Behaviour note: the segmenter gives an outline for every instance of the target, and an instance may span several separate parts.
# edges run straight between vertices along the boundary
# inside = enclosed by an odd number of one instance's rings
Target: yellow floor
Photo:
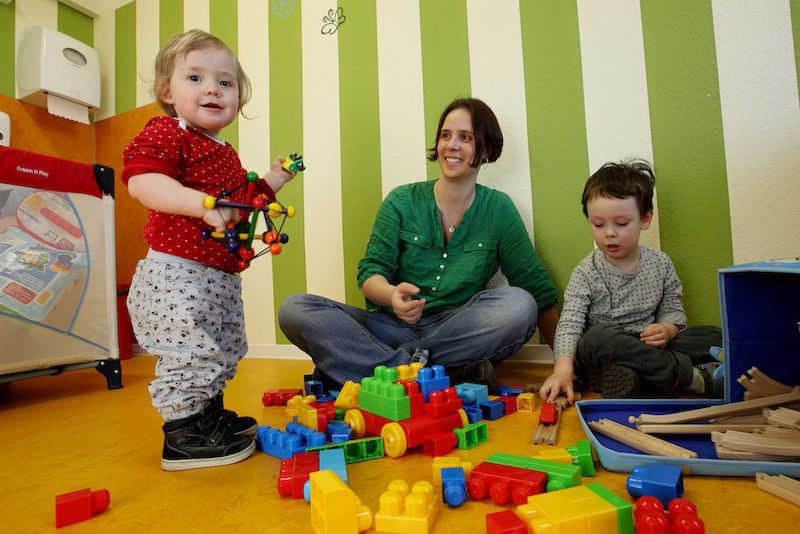
[[[161,420],[151,406],[146,387],[153,374],[155,358],[140,356],[122,362],[124,390],[107,391],[104,378],[92,368],[0,385],[0,418],[4,438],[0,463],[0,530],[4,533],[54,532],[54,496],[85,488],[109,490],[111,503],[109,509],[88,521],[65,527],[58,532],[249,532],[296,533],[311,532],[309,505],[305,501],[279,497],[276,488],[279,460],[258,451],[246,461],[230,466],[169,473],[160,470]],[[685,497],[696,503],[708,533],[796,532],[800,508],[759,490],[752,479],[732,477],[685,477]],[[266,389],[298,386],[313,366],[307,361],[245,359],[225,395],[226,406],[257,418],[260,424],[284,426],[282,407],[263,407],[260,396]],[[398,459],[386,458],[347,465],[350,486],[374,514],[380,493],[392,479],[430,480],[432,460],[417,449]],[[488,423],[489,441],[472,449],[452,453],[478,464],[495,451],[532,456],[544,446],[529,444],[537,416],[516,413]],[[504,509],[488,501],[468,501],[459,508],[441,508],[432,532],[486,532],[484,515]],[[515,363],[502,365],[498,370],[501,383],[542,381],[549,368]],[[598,465],[598,476],[583,481],[598,482],[630,502],[625,486],[627,474],[608,472]],[[585,438],[573,409],[565,411],[557,448]]]

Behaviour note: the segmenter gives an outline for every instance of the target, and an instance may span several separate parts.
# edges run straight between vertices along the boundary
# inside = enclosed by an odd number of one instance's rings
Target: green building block
[[[579,440],[576,445],[564,447],[565,449],[572,457],[572,461],[574,465],[579,465],[583,476],[595,476],[595,470],[591,446],[589,440]]]
[[[384,457],[383,440],[379,437],[369,437],[316,447],[307,448],[306,452],[325,450],[340,448],[344,450],[345,463],[352,463]]]
[[[618,519],[618,534],[632,534],[634,531],[633,512],[632,505],[622,498],[598,483],[592,483],[584,486],[598,495],[617,509]]]
[[[581,470],[580,466],[574,465],[569,465],[557,462],[497,452],[491,455],[486,461],[493,463],[530,469],[544,472],[548,474],[548,482],[546,488],[548,492],[567,488],[577,486],[581,484]]]
[[[394,383],[397,379],[397,373],[396,368],[388,368],[384,366],[379,366],[375,368],[373,377],[366,377],[362,379],[358,397],[359,409],[394,421],[400,421],[410,418],[410,399],[406,394],[403,385]]]
[[[452,431],[457,435],[457,447],[461,449],[468,449],[473,447],[488,440],[488,432],[486,423],[482,421],[466,425],[462,428],[456,428]]]

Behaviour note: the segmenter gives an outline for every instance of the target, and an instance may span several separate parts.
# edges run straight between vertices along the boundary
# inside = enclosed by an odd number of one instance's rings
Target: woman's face
[[[441,177],[456,180],[477,178],[479,168],[469,166],[475,160],[475,138],[472,123],[471,113],[466,108],[455,108],[444,119],[437,143],[438,162],[441,172]]]

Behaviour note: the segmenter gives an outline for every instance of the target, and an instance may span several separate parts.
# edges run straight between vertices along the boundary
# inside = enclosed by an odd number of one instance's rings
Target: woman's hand
[[[398,318],[410,324],[414,324],[418,322],[421,316],[425,302],[425,298],[414,298],[419,292],[419,288],[407,282],[401,282],[396,286],[391,296],[391,305]]]

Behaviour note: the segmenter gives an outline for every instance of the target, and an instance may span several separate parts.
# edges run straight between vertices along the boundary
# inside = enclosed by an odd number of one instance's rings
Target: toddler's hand
[[[646,344],[655,347],[664,347],[678,334],[678,327],[671,323],[652,323],[646,327],[640,335],[640,340]]]
[[[549,402],[553,402],[559,394],[563,391],[570,405],[574,404],[574,389],[572,377],[572,372],[562,371],[556,371],[546,379],[539,391],[540,398],[544,401]]]
[[[215,207],[207,210],[203,217],[204,221],[215,229],[216,232],[224,233],[227,228],[227,223],[232,222],[237,223],[240,219],[239,210],[236,208],[222,207]]]
[[[265,180],[276,194],[285,184],[296,176],[296,172],[295,174],[289,172],[284,169],[282,165],[286,158],[278,157],[272,162],[270,170],[264,177]]]
[[[423,308],[425,303],[425,299],[415,299],[411,296],[419,293],[419,288],[407,282],[402,282],[396,286],[391,298],[391,304],[394,311],[398,318],[410,324],[414,324],[418,322],[422,314]]]

